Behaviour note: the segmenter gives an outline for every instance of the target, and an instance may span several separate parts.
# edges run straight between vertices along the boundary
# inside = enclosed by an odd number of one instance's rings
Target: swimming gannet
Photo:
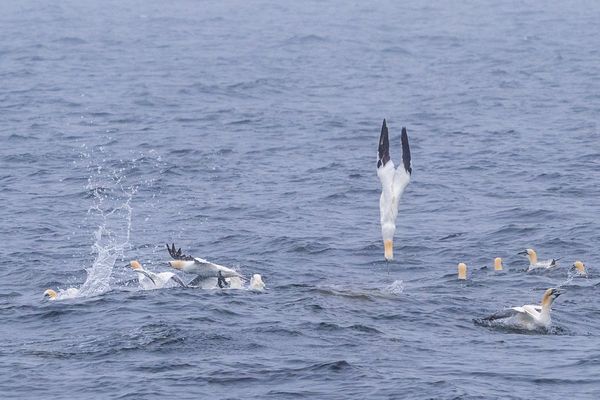
[[[558,259],[554,259],[541,261],[538,261],[537,254],[533,249],[527,249],[517,254],[522,255],[526,255],[530,263],[529,268],[528,266],[527,272],[537,269],[547,269],[554,268],[557,264]]]
[[[142,266],[137,260],[132,260],[129,265],[138,275],[138,280],[140,285],[144,290],[155,289],[163,288],[169,281],[173,281],[182,287],[188,287],[178,276],[171,272],[166,272],[156,273],[149,271],[145,270]]]
[[[255,274],[251,277],[249,285],[249,290],[256,291],[262,291],[265,289],[265,285],[260,274]]]
[[[396,228],[396,221],[398,213],[399,201],[407,185],[409,184],[412,171],[411,162],[411,157],[407,133],[405,127],[402,128],[401,138],[402,148],[402,159],[403,165],[396,169],[392,160],[390,159],[388,129],[384,118],[379,141],[377,168],[377,174],[380,180],[382,187],[382,192],[380,198],[380,217],[382,237],[384,242],[384,256],[386,260],[393,260],[393,240]]]
[[[458,279],[461,280],[466,280],[467,278],[467,265],[464,263],[459,263],[458,266]]]
[[[575,261],[571,269],[575,271],[576,276],[583,277],[587,277],[588,275],[586,266],[580,261]]]
[[[234,278],[232,277],[243,279],[241,275],[236,271],[230,268],[216,264],[203,259],[182,254],[181,249],[175,250],[175,244],[170,247],[167,243],[167,248],[171,257],[175,260],[169,261],[169,265],[173,268],[183,271],[183,272],[198,275],[187,285],[192,286],[196,286],[203,280],[210,278],[217,278],[218,280],[219,287],[223,287],[227,284],[231,284],[227,280],[227,278]]]
[[[500,257],[496,257],[494,261],[494,270],[497,271],[502,271],[503,269],[502,259]]]
[[[43,296],[47,298],[52,301],[57,300],[71,299],[77,297],[79,293],[79,289],[75,288],[67,288],[69,289],[61,290],[58,292],[52,289],[48,289],[44,291]]]
[[[556,298],[563,293],[557,288],[548,288],[545,292],[542,298],[541,305],[526,305],[519,307],[514,307],[500,311],[480,320],[491,325],[498,325],[502,326],[528,330],[535,330],[541,328],[548,329],[551,325],[551,319],[550,314],[552,304]]]

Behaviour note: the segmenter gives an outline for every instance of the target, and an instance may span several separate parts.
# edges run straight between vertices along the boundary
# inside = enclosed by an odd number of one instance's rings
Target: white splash
[[[399,295],[403,293],[405,288],[405,286],[402,280],[395,280],[394,282],[383,289],[384,292],[394,295]]]

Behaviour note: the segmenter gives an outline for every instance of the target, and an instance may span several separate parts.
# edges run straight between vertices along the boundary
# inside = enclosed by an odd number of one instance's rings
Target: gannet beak
[[[384,243],[384,256],[387,261],[389,261],[393,260],[393,241],[391,240],[385,240]]]
[[[524,256],[528,255],[527,251],[526,250],[522,251],[516,254],[519,255],[524,255]]]
[[[555,298],[559,296],[564,293],[564,290],[558,289],[553,289],[552,294]]]

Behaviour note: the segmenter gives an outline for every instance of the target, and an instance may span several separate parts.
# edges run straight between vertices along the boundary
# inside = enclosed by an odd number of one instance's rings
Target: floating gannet
[[[390,159],[388,129],[384,118],[379,141],[377,168],[377,174],[380,180],[382,187],[382,192],[380,198],[380,217],[382,236],[384,243],[384,256],[386,260],[393,260],[393,240],[396,228],[396,221],[398,213],[399,201],[407,185],[409,184],[412,171],[411,162],[411,157],[407,133],[405,127],[402,128],[401,138],[402,148],[402,159],[403,165],[396,169],[392,160]]]
[[[243,279],[241,275],[236,271],[230,268],[216,264],[203,259],[182,254],[181,248],[175,251],[175,244],[170,247],[167,243],[167,248],[171,257],[175,260],[169,261],[169,265],[173,268],[183,271],[183,272],[198,275],[187,285],[192,286],[196,286],[204,280],[208,278],[217,278],[219,286],[222,287],[228,283],[227,278],[238,278]]]
[[[138,275],[138,280],[140,285],[144,290],[155,289],[163,288],[169,281],[173,281],[182,287],[188,287],[178,276],[171,272],[166,272],[156,273],[145,270],[142,266],[137,260],[132,260],[129,265]]]
[[[588,277],[587,269],[585,265],[580,261],[575,261],[571,269],[575,271],[576,276],[583,277]]]
[[[514,307],[500,311],[480,320],[489,325],[509,327],[527,330],[548,329],[551,324],[551,319],[550,314],[552,304],[556,298],[562,294],[561,290],[554,288],[548,288],[545,292],[542,298],[541,305],[526,305],[519,307]]]
[[[503,269],[502,259],[500,257],[496,257],[494,261],[494,270],[497,271],[502,271]]]
[[[76,297],[79,293],[79,289],[75,288],[67,288],[69,289],[62,290],[58,292],[52,289],[48,289],[44,291],[43,295],[52,301],[56,300],[60,300],[69,299]]]
[[[249,285],[249,290],[256,291],[262,291],[265,289],[265,285],[260,274],[255,274],[251,277]]]
[[[537,269],[547,269],[554,268],[557,264],[558,259],[554,259],[542,261],[538,261],[537,254],[533,249],[527,249],[517,254],[522,255],[526,255],[530,263],[529,268],[528,266],[527,272]]]
[[[459,263],[458,266],[458,279],[461,280],[466,280],[467,278],[467,265],[464,263]]]

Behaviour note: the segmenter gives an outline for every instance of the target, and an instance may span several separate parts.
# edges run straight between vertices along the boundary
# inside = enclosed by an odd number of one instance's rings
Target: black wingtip
[[[402,144],[403,160],[403,165],[405,170],[410,174],[412,174],[411,157],[410,148],[408,138],[407,131],[405,127],[402,127],[401,140]]]
[[[379,142],[378,151],[378,157],[377,168],[385,166],[390,159],[389,152],[389,137],[387,125],[384,118],[382,125]]]

